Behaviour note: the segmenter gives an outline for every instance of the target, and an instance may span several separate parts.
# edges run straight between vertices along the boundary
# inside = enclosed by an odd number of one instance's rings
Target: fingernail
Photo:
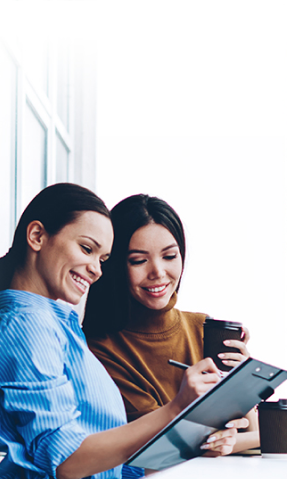
[[[218,357],[222,359],[223,357],[224,359],[225,355],[224,353],[220,353],[219,355],[218,353]]]
[[[208,444],[204,444],[200,446],[200,449],[209,449],[209,445]]]
[[[229,345],[230,343],[230,341],[228,340],[226,340],[222,342],[226,345]]]
[[[206,442],[209,444],[210,443],[214,442],[216,440],[216,436],[212,436],[208,438]]]
[[[225,427],[228,428],[233,428],[234,426],[234,424],[230,422],[226,424]]]

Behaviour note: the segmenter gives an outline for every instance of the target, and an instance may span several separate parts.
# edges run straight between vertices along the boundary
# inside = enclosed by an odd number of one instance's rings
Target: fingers
[[[249,356],[249,352],[248,351],[245,343],[241,341],[235,340],[226,340],[222,342],[224,343],[223,344],[228,347],[232,347],[238,349],[243,356]]]
[[[217,431],[209,437],[205,443],[201,445],[201,449],[209,452],[216,453],[216,455],[226,455],[231,453],[236,442],[237,429],[235,427],[224,430]]]
[[[241,362],[246,360],[248,358],[239,353],[221,353],[217,356],[221,359],[222,363],[228,366],[233,367],[237,365]]]
[[[185,370],[185,371],[179,392],[173,401],[175,407],[179,407],[179,410],[181,410],[202,394],[206,392],[214,385],[220,380],[220,375],[219,371],[215,365],[211,358],[205,358],[194,365]]]
[[[208,388],[213,384],[217,383],[220,379],[220,373],[218,369],[211,358],[205,358],[197,363],[186,371],[187,375],[189,375],[191,379],[194,379],[200,383],[204,385],[208,385]]]
[[[249,425],[249,421],[245,416],[244,418],[236,419],[233,420],[228,422],[225,426],[227,428],[237,428],[235,429],[247,428]]]
[[[220,377],[219,371],[212,359],[208,357],[200,361],[193,366],[198,372],[202,374],[207,375],[206,373],[213,374],[213,373],[217,375]]]
[[[242,328],[243,332],[242,336],[242,340],[246,345],[247,343],[248,342],[250,338],[250,334],[248,328],[247,329],[244,325]]]
[[[215,365],[211,358],[205,358],[193,366],[189,368],[185,371],[186,380],[190,389],[191,389],[197,398],[199,396],[207,391],[220,380],[220,375],[219,371]]]
[[[218,357],[222,360],[223,364],[227,365],[228,366],[235,366],[240,362],[246,360],[250,355],[244,342],[236,340],[226,340],[222,342],[225,346],[234,348],[239,349],[240,353],[228,352],[218,354]]]
[[[236,443],[237,434],[237,430],[243,428],[247,428],[249,424],[248,418],[241,418],[230,421],[225,425],[226,429],[217,431],[210,436],[208,438],[205,443],[201,445],[201,449],[208,451],[206,455],[211,456],[222,455],[226,455],[231,454]]]
[[[229,359],[230,360],[222,360],[222,363],[227,366],[232,368],[238,365],[239,364],[241,364],[239,363],[245,360],[243,359],[242,359],[238,361]]]

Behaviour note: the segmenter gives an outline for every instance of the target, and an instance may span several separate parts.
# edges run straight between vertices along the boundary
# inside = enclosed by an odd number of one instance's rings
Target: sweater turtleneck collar
[[[130,310],[129,321],[125,329],[131,331],[149,333],[161,333],[169,330],[177,324],[179,320],[173,309],[177,301],[177,293],[175,291],[170,299],[169,303],[163,308],[159,310],[150,309],[137,301],[132,297],[130,301]]]

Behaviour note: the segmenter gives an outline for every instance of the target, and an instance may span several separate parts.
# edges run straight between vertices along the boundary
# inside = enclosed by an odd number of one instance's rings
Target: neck
[[[26,273],[22,270],[16,270],[12,278],[10,285],[10,289],[16,290],[20,290],[32,292],[32,286],[30,285],[31,281],[31,277],[28,272]]]
[[[14,272],[9,288],[15,290],[20,290],[37,294],[48,297],[45,291],[41,291],[41,285],[42,283],[40,278],[36,275],[35,270],[31,267],[29,268],[26,264],[23,268],[19,268]]]

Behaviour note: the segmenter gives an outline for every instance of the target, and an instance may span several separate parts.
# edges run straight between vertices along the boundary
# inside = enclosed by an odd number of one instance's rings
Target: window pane
[[[64,124],[67,130],[69,131],[69,74],[69,50],[66,45],[62,43],[58,45],[57,78],[57,112],[60,118]]]
[[[21,167],[21,173],[22,179],[21,186],[22,192],[21,196],[22,202],[22,210],[26,207],[30,200],[45,186],[46,180],[46,141],[47,133],[28,103],[26,105],[24,131],[24,142],[23,161]]]
[[[0,87],[0,134],[1,138],[0,145],[0,189],[1,193],[0,212],[1,235],[0,236],[0,257],[6,252],[10,246],[15,223],[14,224],[15,215],[15,187],[14,180],[16,144],[15,140],[16,136],[16,67],[3,46],[0,44],[0,64],[1,68]]]
[[[56,182],[64,182],[68,180],[69,155],[69,152],[60,137],[56,133]]]
[[[27,75],[33,86],[41,90],[48,96],[48,40],[42,35],[37,35],[38,31],[35,35],[28,35],[24,36],[24,41],[23,45],[24,57],[25,66],[27,71]]]

